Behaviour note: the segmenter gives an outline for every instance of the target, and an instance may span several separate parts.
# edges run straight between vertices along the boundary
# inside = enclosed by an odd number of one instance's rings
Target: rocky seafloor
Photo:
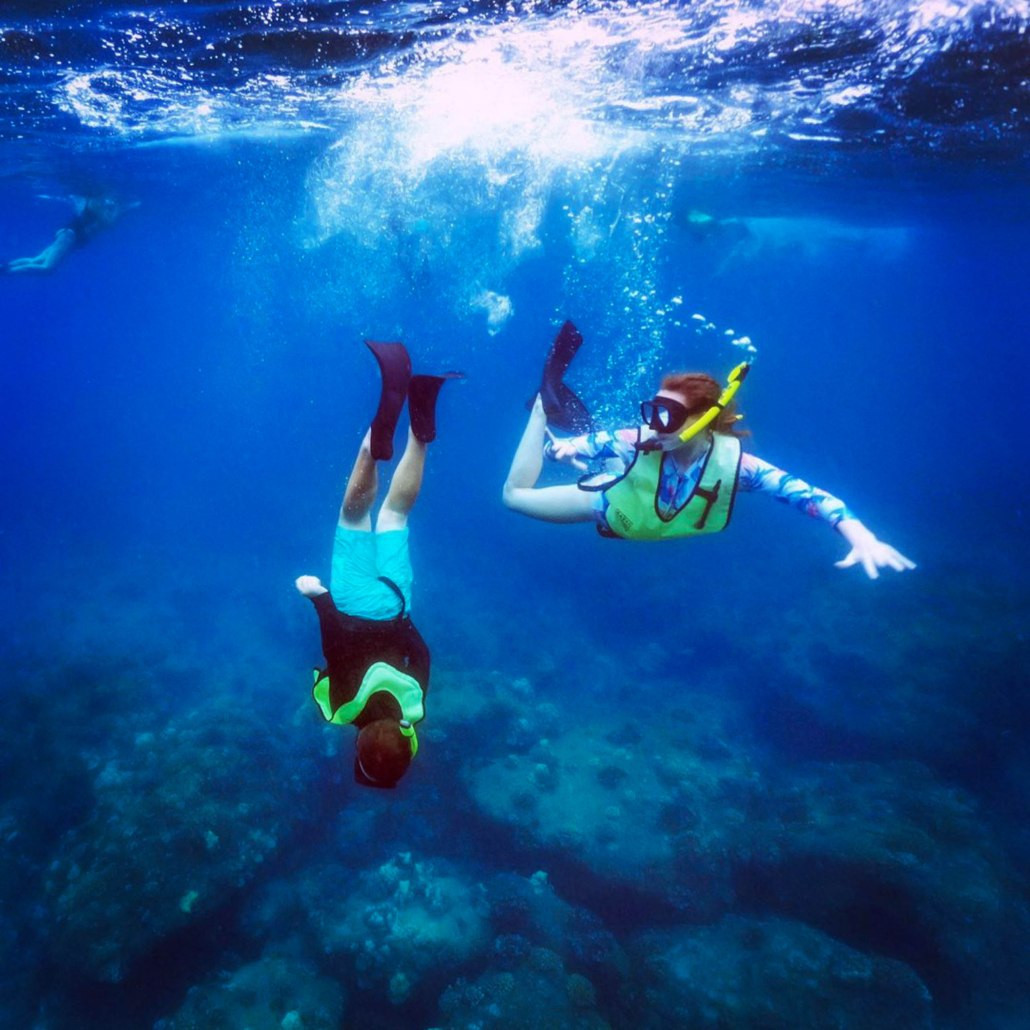
[[[750,631],[747,657],[681,680],[654,644],[619,655],[590,629],[572,627],[552,649],[529,646],[543,623],[512,639],[510,627],[470,602],[423,628],[436,645],[434,678],[419,756],[401,790],[362,791],[350,779],[351,731],[324,726],[306,694],[305,660],[317,630],[303,604],[263,614],[242,594],[213,605],[169,588],[125,599],[130,587],[113,579],[89,604],[65,612],[59,660],[38,648],[31,621],[8,641],[0,739],[0,949],[0,1025],[37,1030],[427,1028],[1008,1028],[1030,1023],[1030,913],[1024,842],[1012,816],[1028,796],[1018,744],[993,735],[1001,719],[1018,727],[1027,703],[1014,697],[1012,665],[1025,658],[1016,628],[997,624],[1002,604],[968,586],[955,615],[908,610],[903,595],[858,622],[845,589],[800,618],[788,608]],[[901,618],[911,627],[902,642],[860,651],[846,638],[881,637]],[[1008,784],[1003,801],[978,789],[977,768]],[[222,641],[245,641],[213,654],[196,642],[198,624]],[[119,611],[116,631],[97,613]]]

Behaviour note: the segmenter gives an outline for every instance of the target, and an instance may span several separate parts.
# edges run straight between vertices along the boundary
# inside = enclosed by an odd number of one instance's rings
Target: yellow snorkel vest
[[[412,754],[417,750],[417,740],[414,736],[414,724],[421,721],[425,715],[423,691],[418,682],[411,676],[384,662],[375,662],[367,670],[353,699],[341,705],[334,713],[330,704],[330,679],[327,673],[315,669],[313,695],[326,721],[338,725],[348,725],[359,717],[371,696],[378,691],[386,691],[396,700],[401,710],[401,719],[410,725],[402,728],[403,735],[413,737]]]
[[[606,501],[605,518],[610,531],[619,537],[636,540],[656,540],[720,532],[729,523],[737,487],[742,452],[739,439],[731,435],[715,433],[705,455],[699,480],[684,505],[667,516],[658,510],[658,496],[662,464],[668,454],[660,451],[638,452],[633,463],[622,477],[604,490]]]

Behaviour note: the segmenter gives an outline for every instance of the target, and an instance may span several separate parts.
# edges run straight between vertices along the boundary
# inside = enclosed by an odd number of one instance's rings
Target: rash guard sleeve
[[[622,429],[614,432],[601,431],[570,438],[564,441],[576,449],[576,458],[584,461],[614,459],[628,466],[633,458],[636,433],[634,429]]]
[[[743,491],[764,493],[811,517],[823,520],[834,528],[843,520],[857,518],[840,499],[751,454],[743,454],[739,487]]]

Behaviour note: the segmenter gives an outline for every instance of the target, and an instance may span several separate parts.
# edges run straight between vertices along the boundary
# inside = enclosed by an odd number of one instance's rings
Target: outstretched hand
[[[567,462],[579,470],[586,471],[589,466],[577,457],[577,451],[568,440],[556,437],[550,429],[546,428],[547,441],[545,443],[545,454],[554,460]]]
[[[917,568],[916,564],[889,545],[881,541],[858,520],[850,519],[839,524],[837,528],[852,547],[844,559],[835,563],[837,568],[847,568],[860,563],[868,577],[874,579],[879,578],[879,569],[888,567],[900,572]]]

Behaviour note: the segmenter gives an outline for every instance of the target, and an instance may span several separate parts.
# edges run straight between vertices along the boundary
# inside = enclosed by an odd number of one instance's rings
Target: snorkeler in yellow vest
[[[674,373],[664,377],[654,398],[641,404],[642,425],[637,428],[595,432],[584,405],[561,380],[583,338],[570,321],[561,327],[546,361],[542,383],[504,486],[503,501],[509,508],[533,518],[559,523],[594,522],[601,535],[636,540],[657,540],[719,532],[728,525],[738,492],[764,492],[835,528],[851,547],[846,557],[835,564],[843,569],[859,563],[870,578],[878,578],[880,568],[913,569],[914,563],[874,536],[839,499],[742,450],[735,396],[750,368],[745,362],[733,370],[724,388],[705,373]],[[585,471],[591,460],[603,462],[607,471],[599,476],[582,476],[578,484],[537,487],[545,455]],[[579,434],[565,439],[554,436],[553,428]]]
[[[379,408],[362,442],[346,488],[335,536],[329,590],[315,576],[305,575],[296,580],[297,589],[312,600],[318,614],[326,669],[315,670],[313,696],[325,721],[338,725],[353,725],[359,730],[354,763],[355,782],[370,787],[393,788],[406,772],[418,749],[416,726],[424,718],[430,668],[430,651],[410,617],[413,576],[409,557],[407,519],[421,489],[427,444],[435,438],[435,405],[442,384],[457,373],[440,376],[411,375],[411,361],[403,344],[366,341],[378,361],[383,382]],[[371,513],[378,487],[377,462],[392,458],[394,432],[406,399],[411,419],[407,442],[373,527]]]

